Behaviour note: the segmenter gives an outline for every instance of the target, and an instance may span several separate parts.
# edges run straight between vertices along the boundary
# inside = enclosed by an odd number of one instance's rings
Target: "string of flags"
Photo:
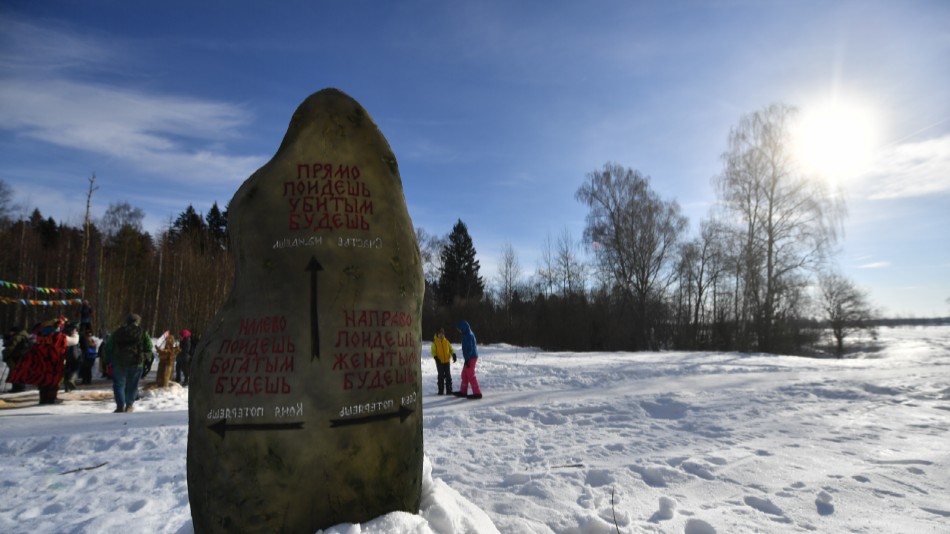
[[[33,286],[0,280],[0,287],[24,291],[29,291],[45,295],[66,296],[82,296],[82,289],[70,288],[57,288]],[[52,299],[53,300],[23,299],[0,297],[0,303],[5,304],[19,304],[33,306],[64,306],[83,303],[81,298]]]
[[[0,303],[5,304],[19,304],[33,306],[58,306],[60,305],[65,306],[75,304],[82,304],[82,299],[49,300],[18,299],[12,298],[0,297]]]

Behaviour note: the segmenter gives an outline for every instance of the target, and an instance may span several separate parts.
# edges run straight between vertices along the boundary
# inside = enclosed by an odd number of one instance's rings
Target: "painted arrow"
[[[262,423],[228,424],[226,419],[223,419],[207,427],[216,433],[223,439],[225,436],[226,432],[245,431],[269,431],[292,430],[299,430],[303,428],[303,422],[287,423]]]
[[[370,423],[394,418],[398,417],[402,423],[415,411],[406,406],[401,405],[398,411],[394,412],[386,413],[354,418],[331,420],[331,427],[336,427],[356,425]]]
[[[322,266],[313,255],[305,269],[311,273],[310,279],[311,283],[310,294],[311,343],[311,348],[312,352],[311,361],[320,358],[319,321],[318,314],[318,273],[323,270]]]

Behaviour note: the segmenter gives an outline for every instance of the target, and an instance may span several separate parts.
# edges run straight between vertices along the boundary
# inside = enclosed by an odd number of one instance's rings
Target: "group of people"
[[[167,387],[171,380],[172,370],[176,372],[176,381],[185,386],[188,382],[188,369],[192,352],[192,334],[182,329],[178,343],[172,334],[164,335],[156,348],[151,337],[141,324],[141,317],[134,313],[130,314],[123,325],[107,336],[98,346],[84,307],[79,324],[58,317],[36,325],[29,332],[22,327],[11,328],[4,336],[3,360],[10,371],[5,381],[12,384],[11,392],[24,392],[28,384],[38,387],[40,404],[57,404],[63,401],[56,397],[61,386],[67,393],[77,388],[77,377],[80,384],[90,384],[97,357],[102,376],[111,378],[116,407],[115,413],[134,412],[140,379],[149,372],[156,351],[159,359],[156,383],[157,387]]]
[[[3,359],[10,371],[7,381],[12,384],[11,392],[23,392],[27,384],[37,385],[40,395],[40,404],[55,404],[63,401],[56,398],[61,383],[67,393],[75,388],[77,375],[81,384],[91,384],[94,364],[98,357],[102,375],[112,378],[116,413],[134,412],[140,379],[148,372],[156,351],[159,363],[156,375],[156,387],[168,387],[174,369],[176,383],[188,385],[188,371],[192,354],[192,336],[190,331],[182,329],[178,342],[172,334],[163,335],[156,347],[141,322],[141,316],[132,312],[123,325],[106,337],[98,348],[90,324],[82,321],[78,326],[60,317],[38,324],[30,334],[21,327],[12,328],[4,337]],[[454,391],[450,364],[457,363],[457,356],[442,327],[435,335],[431,349],[437,370],[438,395],[450,395],[470,399],[482,399],[482,394],[476,374],[478,355],[476,339],[469,323],[463,319],[455,325],[460,334],[463,363],[460,388]]]
[[[10,371],[6,381],[12,384],[10,392],[23,392],[29,384],[36,385],[40,391],[40,404],[57,404],[62,401],[56,397],[61,383],[66,392],[77,389],[77,378],[80,384],[89,384],[92,380],[92,371],[98,352],[90,325],[83,323],[78,324],[59,317],[35,325],[29,332],[21,326],[10,328],[4,337],[3,359]]]
[[[438,395],[452,395],[463,398],[472,399],[482,399],[482,394],[475,371],[478,358],[477,345],[475,336],[468,321],[462,320],[457,323],[456,327],[461,335],[461,344],[463,359],[463,368],[461,372],[461,383],[458,391],[453,391],[453,385],[451,371],[451,363],[457,363],[457,356],[451,344],[445,336],[444,328],[440,328],[435,335],[432,345],[431,352],[435,362],[437,370]]]

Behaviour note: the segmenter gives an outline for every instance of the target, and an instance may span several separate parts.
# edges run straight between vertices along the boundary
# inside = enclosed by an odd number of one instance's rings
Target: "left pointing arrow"
[[[264,423],[242,424],[228,424],[225,418],[207,427],[217,433],[221,438],[225,437],[226,432],[245,431],[268,431],[291,430],[299,430],[303,428],[303,422],[287,423]]]

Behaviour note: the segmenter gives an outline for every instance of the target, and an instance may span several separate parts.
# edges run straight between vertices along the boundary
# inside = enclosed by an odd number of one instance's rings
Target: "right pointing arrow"
[[[411,408],[401,405],[398,411],[355,418],[331,420],[331,427],[349,426],[363,424],[400,417],[400,422],[404,422],[413,412]]]

